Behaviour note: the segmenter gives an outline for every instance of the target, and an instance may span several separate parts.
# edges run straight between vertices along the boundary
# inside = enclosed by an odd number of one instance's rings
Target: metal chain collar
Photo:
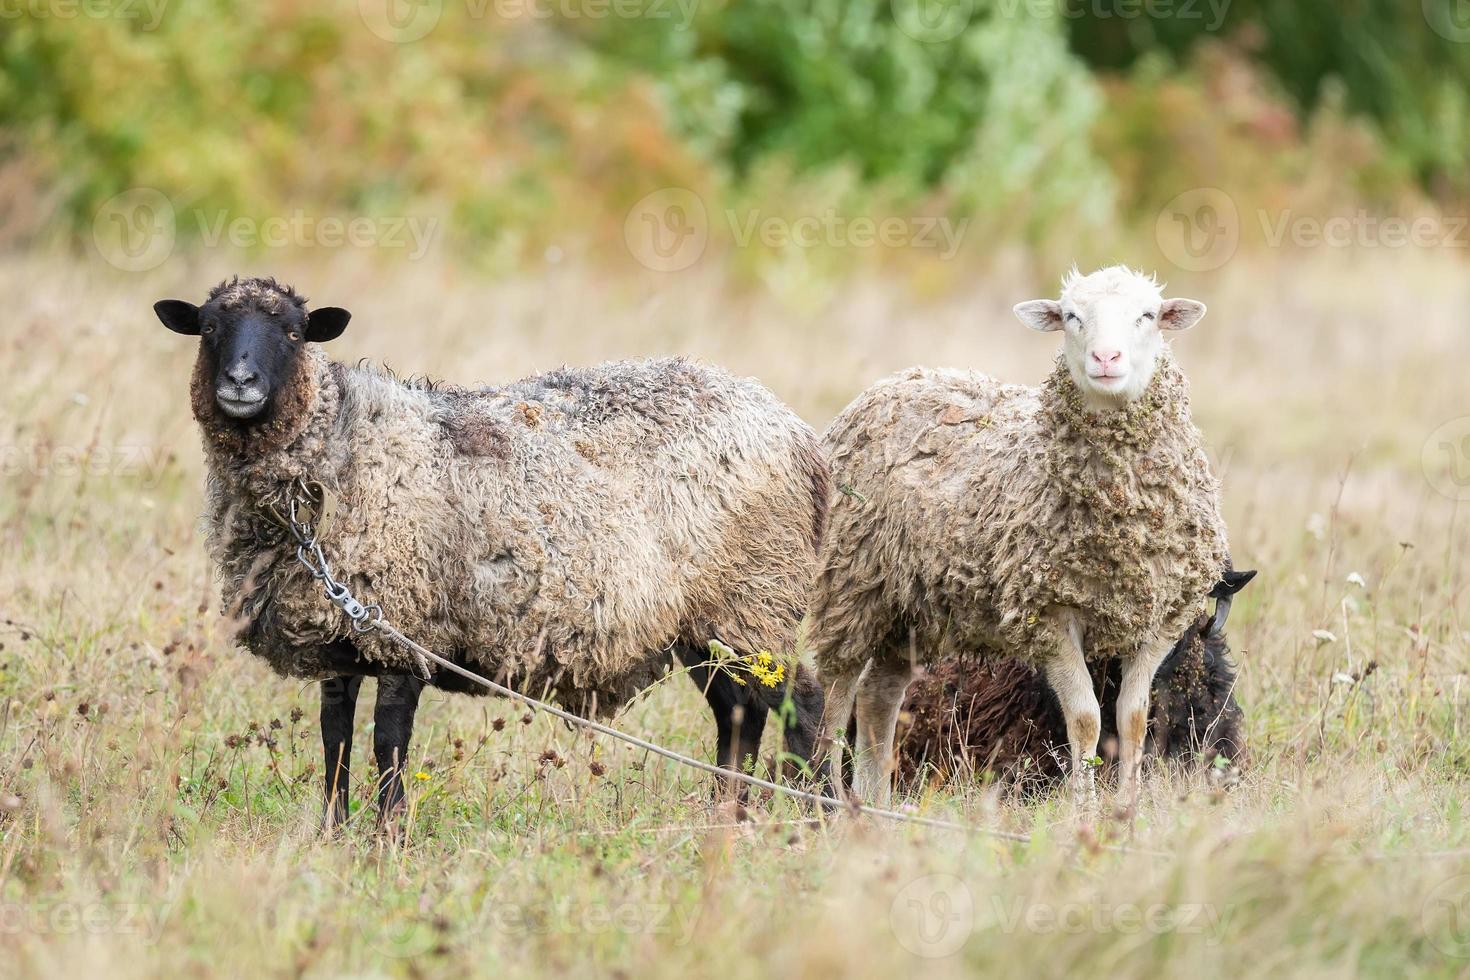
[[[363,604],[352,593],[348,586],[334,577],[317,536],[311,517],[302,513],[309,508],[314,516],[321,513],[327,491],[319,484],[308,485],[305,480],[298,478],[292,486],[288,501],[287,527],[297,542],[296,557],[315,579],[323,584],[326,597],[341,609],[351,620],[354,631],[361,633],[371,631],[383,621],[383,610],[379,604]]]
[[[355,597],[348,586],[334,576],[321,544],[318,540],[315,522],[325,520],[332,510],[329,492],[320,483],[299,478],[292,484],[287,499],[287,512],[284,516],[272,509],[273,513],[297,541],[296,558],[323,587],[325,596],[348,616],[355,633],[366,633],[386,626],[383,609],[378,603],[364,603]],[[421,654],[414,652],[418,672],[423,679],[428,680],[433,676],[428,662]]]

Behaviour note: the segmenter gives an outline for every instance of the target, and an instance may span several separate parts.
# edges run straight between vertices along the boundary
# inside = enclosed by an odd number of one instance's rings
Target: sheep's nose
[[[258,380],[258,374],[244,361],[242,360],[227,370],[226,374],[233,383],[239,386],[246,386]]]
[[[1110,350],[1094,351],[1091,354],[1092,359],[1101,366],[1106,368],[1119,362],[1122,355],[1122,351]]]

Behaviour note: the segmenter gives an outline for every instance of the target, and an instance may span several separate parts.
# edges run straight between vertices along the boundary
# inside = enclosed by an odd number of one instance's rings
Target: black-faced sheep
[[[1035,330],[1065,332],[1057,368],[1039,388],[1006,385],[972,371],[913,369],[871,386],[836,418],[824,436],[838,490],[812,596],[809,636],[826,689],[823,746],[857,707],[856,790],[862,800],[884,804],[890,792],[893,736],[900,704],[915,667],[961,653],[983,660],[1009,656],[1041,668],[1061,706],[1068,734],[1074,787],[1090,796],[1101,720],[1088,662],[1118,658],[1122,670],[1117,705],[1122,794],[1135,801],[1153,674],[1225,571],[1227,543],[1215,479],[1189,412],[1187,384],[1159,331],[1188,329],[1205,313],[1202,303],[1162,298],[1156,282],[1120,267],[1066,278],[1060,301],[1038,300],[1015,307],[1020,318]]]
[[[1069,743],[1060,705],[1036,667],[1010,658],[975,664],[963,657],[950,657],[921,670],[907,692],[897,738],[898,783],[914,785],[927,774],[946,779],[985,774],[1022,793],[1047,789],[1063,778]],[[1200,616],[1173,647],[1153,679],[1146,755],[1183,767],[1211,763],[1222,756],[1238,767],[1246,760],[1242,713],[1234,695],[1236,675],[1223,628],[1230,599],[1255,573],[1231,571],[1216,588],[1217,613]],[[1102,709],[1102,743],[1105,758],[1118,737],[1107,710],[1115,704],[1122,672],[1118,660],[1090,664]]]
[[[343,817],[356,690],[362,675],[388,675],[377,710],[381,816],[402,796],[400,776],[420,691],[411,657],[379,632],[356,633],[296,558],[296,544],[274,518],[299,478],[321,482],[337,500],[334,517],[318,536],[337,574],[364,602],[376,602],[401,632],[470,670],[589,715],[610,715],[659,678],[675,656],[691,668],[717,717],[719,763],[736,766],[755,756],[766,714],[790,692],[796,709],[785,731],[790,752],[809,758],[820,712],[819,686],[793,669],[780,686],[738,682],[738,670],[707,667],[712,639],[743,655],[793,655],[828,504],[828,471],[814,432],[758,383],[680,359],[633,361],[553,372],[499,386],[467,390],[401,382],[385,371],[331,362],[317,346],[340,335],[350,315],[337,307],[308,310],[303,298],[272,280],[236,280],[216,287],[202,306],[171,299],[154,306],[172,331],[201,338],[192,384],[192,412],[202,428],[207,471],[206,542],[223,580],[224,609],[240,620],[243,645],[282,674],[323,680],[323,735],[330,820]],[[445,671],[430,682],[453,690],[480,690]]]

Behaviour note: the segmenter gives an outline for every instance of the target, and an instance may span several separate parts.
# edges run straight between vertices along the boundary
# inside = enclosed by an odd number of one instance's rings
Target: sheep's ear
[[[1164,300],[1160,307],[1159,324],[1161,329],[1179,331],[1186,330],[1193,326],[1205,315],[1206,307],[1203,303],[1191,299],[1179,298]]]
[[[333,340],[344,332],[351,316],[349,311],[336,307],[324,307],[309,311],[305,338],[309,341],[321,343]]]
[[[200,335],[199,308],[193,304],[179,300],[162,300],[155,303],[153,309],[160,320],[169,330],[183,335],[196,336]]]
[[[1033,330],[1044,332],[1060,330],[1062,326],[1062,310],[1059,301],[1039,299],[1019,303],[1013,307],[1013,311],[1021,321]]]
[[[1248,584],[1257,574],[1256,570],[1237,570],[1231,569],[1224,572],[1221,579],[1209,593],[1211,597],[1222,598],[1236,594]]]

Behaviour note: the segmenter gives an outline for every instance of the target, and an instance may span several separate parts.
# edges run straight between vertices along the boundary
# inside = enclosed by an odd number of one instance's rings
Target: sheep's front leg
[[[1044,665],[1046,678],[1060,705],[1065,721],[1070,751],[1070,779],[1075,799],[1081,804],[1090,801],[1095,795],[1093,766],[1100,734],[1100,709],[1086,662],[1079,628],[1073,623],[1055,656]]]
[[[321,703],[320,718],[325,774],[324,794],[325,802],[324,826],[327,831],[336,830],[348,817],[351,751],[356,704],[362,676],[340,676],[321,681]]]
[[[416,712],[425,682],[411,675],[385,675],[380,678],[375,712],[374,751],[379,773],[378,800],[378,822],[380,827],[386,826],[404,802],[403,779]]]
[[[1120,750],[1120,799],[1130,812],[1135,810],[1138,802],[1143,752],[1149,714],[1152,680],[1168,651],[1157,653],[1145,652],[1123,663],[1116,713]]]
[[[890,801],[893,761],[893,748],[897,721],[904,695],[913,676],[913,670],[907,660],[887,664],[876,659],[860,684],[857,701],[857,742],[855,753],[854,791],[862,802],[885,809]]]

